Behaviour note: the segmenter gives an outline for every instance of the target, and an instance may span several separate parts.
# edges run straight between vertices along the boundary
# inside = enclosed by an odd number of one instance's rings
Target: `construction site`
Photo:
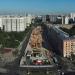
[[[37,27],[33,29],[31,35],[27,46],[25,52],[25,54],[22,58],[20,64],[20,66],[29,65],[46,65],[53,64],[53,62],[52,55],[53,57],[52,49],[51,48],[47,48],[47,46],[50,47],[49,43],[45,40],[48,40],[42,37],[44,36],[47,37],[44,35],[44,31],[42,27],[41,26],[37,26]]]

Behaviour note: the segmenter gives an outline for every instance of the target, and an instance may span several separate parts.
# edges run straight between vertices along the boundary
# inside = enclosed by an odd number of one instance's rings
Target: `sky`
[[[26,12],[39,13],[51,13],[49,12],[54,13],[66,13],[75,12],[75,0],[0,0],[0,12],[22,12],[22,11]]]

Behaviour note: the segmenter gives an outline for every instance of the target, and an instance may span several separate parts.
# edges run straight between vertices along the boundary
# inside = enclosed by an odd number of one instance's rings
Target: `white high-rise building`
[[[62,24],[65,24],[65,17],[66,16],[62,15]]]
[[[75,20],[75,13],[71,13],[70,15],[73,20],[74,22]]]
[[[2,18],[0,18],[0,27],[2,30]]]
[[[20,18],[19,21],[19,26],[18,24],[19,28],[19,29],[17,30],[24,31],[27,25],[24,23],[26,22],[25,18]]]
[[[29,15],[27,17],[26,15],[25,21],[26,19],[26,24],[28,27],[31,23],[32,17],[33,16]]]
[[[46,22],[46,15],[45,15],[43,16],[42,17],[42,22]]]
[[[22,31],[24,31],[26,27],[30,25],[32,20],[32,16],[30,15],[26,16],[4,16],[0,17],[0,25],[1,29],[5,29],[3,30],[9,32],[14,31],[19,31],[17,32]]]
[[[69,24],[69,17],[67,15],[65,18],[65,24]]]

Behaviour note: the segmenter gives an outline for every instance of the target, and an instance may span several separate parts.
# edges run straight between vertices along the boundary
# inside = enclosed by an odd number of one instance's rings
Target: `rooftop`
[[[75,35],[75,25],[74,25],[69,29],[68,29],[64,27],[60,27],[60,29],[69,34],[70,37]]]
[[[63,27],[58,26],[54,26],[53,28],[56,32],[58,34],[58,38],[59,37],[62,39],[67,39],[67,40],[71,39],[75,39],[75,26],[73,25],[70,29]]]

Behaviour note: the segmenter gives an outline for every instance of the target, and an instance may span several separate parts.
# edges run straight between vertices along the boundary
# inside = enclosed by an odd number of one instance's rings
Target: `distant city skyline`
[[[75,4],[75,0],[0,0],[0,13],[7,13],[18,12],[22,12],[35,13],[40,13],[38,14],[43,13],[45,14],[50,13],[68,13],[75,12],[75,6],[74,8]]]

